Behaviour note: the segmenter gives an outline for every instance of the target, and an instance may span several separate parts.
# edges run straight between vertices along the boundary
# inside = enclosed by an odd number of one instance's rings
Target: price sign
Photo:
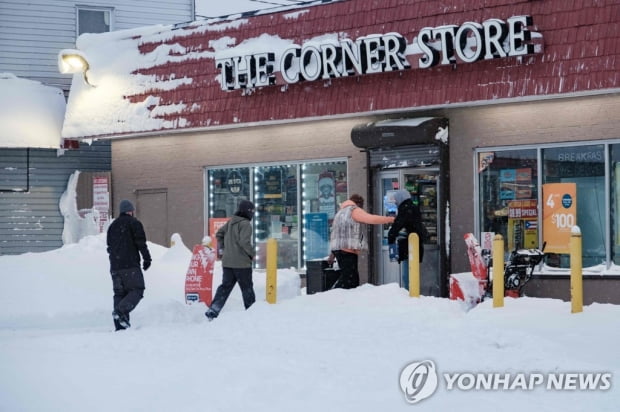
[[[543,185],[543,240],[547,243],[544,251],[554,253],[570,253],[569,244],[572,226],[577,225],[576,183],[553,183]]]

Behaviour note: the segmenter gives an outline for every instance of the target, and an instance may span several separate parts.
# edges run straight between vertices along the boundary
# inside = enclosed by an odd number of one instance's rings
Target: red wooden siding
[[[251,17],[237,28],[188,34],[191,28],[177,30],[167,44],[181,44],[188,52],[212,51],[208,41],[228,36],[236,39],[236,44],[263,34],[276,35],[300,44],[311,38],[330,33],[345,33],[353,39],[369,34],[400,33],[411,43],[422,27],[464,23],[468,21],[481,22],[490,18],[506,19],[516,15],[532,15],[533,30],[543,35],[544,53],[517,58],[513,57],[458,65],[401,71],[293,84],[283,89],[283,85],[260,88],[249,94],[239,90],[228,92],[222,91],[216,79],[219,73],[212,58],[195,59],[138,70],[134,74],[154,75],[166,80],[172,72],[176,78],[191,78],[193,83],[170,90],[151,90],[142,95],[127,96],[133,102],[142,101],[148,96],[158,96],[162,105],[184,103],[188,105],[182,113],[159,116],[167,120],[186,119],[187,123],[178,129],[187,129],[228,124],[290,119],[409,108],[449,105],[459,103],[531,96],[541,96],[619,88],[620,82],[620,5],[617,0],[523,0],[519,1],[497,0],[440,1],[404,0],[353,0],[309,8],[297,18],[286,18],[287,12]],[[143,54],[153,51],[161,42],[152,43],[141,38],[140,50]]]

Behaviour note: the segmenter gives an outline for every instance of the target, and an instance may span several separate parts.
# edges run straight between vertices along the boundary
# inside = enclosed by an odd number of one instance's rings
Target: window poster
[[[507,236],[508,250],[513,250],[523,248],[533,248],[537,247],[538,241],[538,228],[537,223],[538,213],[537,200],[532,199],[526,200],[513,200],[508,203],[508,227]]]
[[[270,199],[282,198],[282,171],[279,169],[273,169],[264,172],[264,198]]]
[[[304,221],[305,237],[305,256],[306,260],[321,259],[329,255],[329,248],[328,217],[326,213],[306,213]]]
[[[335,182],[334,175],[330,172],[324,172],[319,175],[318,185],[319,193],[319,212],[326,213],[329,219],[333,219],[336,211]]]
[[[532,196],[532,172],[530,168],[521,168],[516,170],[516,199],[530,199]]]
[[[230,193],[234,195],[238,195],[242,193],[243,189],[243,177],[240,172],[236,170],[231,170],[233,171],[229,172],[226,178],[226,184]]]
[[[572,227],[577,224],[576,183],[552,183],[543,185],[543,240],[546,244],[545,252],[554,253],[562,253],[567,254],[570,252],[569,245]]]
[[[480,245],[483,250],[485,249],[488,250],[492,251],[493,249],[493,242],[495,234],[495,232],[481,232],[481,238]]]
[[[479,154],[479,165],[478,172],[481,173],[486,170],[493,161],[495,156],[494,152],[482,152],[480,153]]]
[[[110,195],[108,187],[109,183],[107,176],[95,176],[93,179],[93,209],[97,210],[99,214],[98,224],[99,228],[99,233],[102,233],[105,229],[109,221],[110,199]]]
[[[500,200],[510,200],[515,199],[516,195],[516,169],[501,169],[499,178],[500,182]]]

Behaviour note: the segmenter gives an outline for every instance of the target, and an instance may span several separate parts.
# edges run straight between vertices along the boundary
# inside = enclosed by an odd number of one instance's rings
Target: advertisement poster
[[[208,233],[211,238],[212,242],[212,246],[213,250],[217,251],[217,241],[216,234],[219,229],[225,225],[230,218],[209,218],[209,228]]]
[[[478,172],[481,173],[487,169],[489,165],[493,162],[494,158],[494,152],[483,152],[479,153],[479,163]]]
[[[335,184],[335,180],[333,174],[329,172],[325,172],[320,175],[318,183],[319,195],[319,211],[327,214],[329,219],[333,219],[335,215],[336,211]]]
[[[480,246],[484,251],[484,249],[493,251],[493,241],[495,236],[495,232],[482,232],[481,235],[481,239]]]
[[[269,199],[282,198],[282,171],[278,169],[270,170],[264,173],[264,198]]]
[[[227,175],[226,180],[226,185],[229,191],[234,195],[240,195],[243,191],[243,177],[239,171],[233,170]]]
[[[93,177],[93,209],[97,210],[99,215],[98,228],[99,226],[99,233],[103,232],[107,225],[109,220],[110,200],[110,195],[108,189],[108,177],[103,177]]]
[[[534,199],[526,200],[513,200],[508,203],[508,250],[513,250],[523,248],[536,248],[538,243],[538,235],[537,224],[538,212],[537,201]]]
[[[212,289],[214,264],[216,257],[215,251],[211,248],[200,245],[195,245],[193,249],[193,254],[186,274],[185,289],[185,293],[186,303],[203,302],[208,306],[212,303]]]
[[[499,178],[500,184],[500,199],[505,200],[516,199],[516,169],[501,169]]]
[[[320,259],[329,255],[329,244],[328,221],[328,217],[326,213],[306,213],[304,221],[305,237],[306,238],[305,251],[306,260]]]
[[[576,183],[552,183],[543,185],[543,240],[546,244],[545,252],[552,253],[562,253],[567,254],[570,252],[569,245],[572,227],[577,224]]]
[[[530,168],[521,168],[516,170],[516,199],[530,199],[532,196],[532,173]]]

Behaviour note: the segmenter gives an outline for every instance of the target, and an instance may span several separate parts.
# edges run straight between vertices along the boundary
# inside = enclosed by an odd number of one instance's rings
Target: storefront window
[[[246,167],[239,167],[235,168],[210,169],[207,174],[208,213],[207,228],[204,230],[211,235],[214,247],[217,247],[217,242],[215,236],[216,231],[225,224],[234,214],[240,201],[252,199],[251,190],[250,169]]]
[[[546,213],[544,225],[544,239],[549,243],[553,243],[555,238],[564,234],[565,243],[569,242],[571,228],[575,225],[579,226],[582,234],[583,266],[588,267],[604,264],[606,260],[605,245],[605,230],[607,226],[605,208],[605,158],[603,145],[590,145],[586,146],[571,146],[543,149],[543,179],[544,205],[548,210],[552,205],[548,203],[554,190],[545,190],[550,183],[561,189],[557,196],[562,196],[562,206],[553,213]],[[552,249],[547,252],[547,264],[551,266],[566,268],[570,267],[569,252],[567,247],[564,253],[554,253]],[[571,190],[575,192],[577,199],[566,202],[570,197]]]
[[[490,244],[495,234],[501,234],[505,241],[505,248],[507,252],[519,248],[533,248],[538,246],[538,215],[537,154],[535,149],[492,151],[478,153],[479,202],[480,206],[480,217],[482,237],[481,241],[484,248],[491,248]]]
[[[231,168],[227,169],[215,169],[209,171],[209,218],[230,218],[235,213],[238,203],[242,200],[250,200],[250,183],[249,168]]]
[[[616,265],[620,265],[620,144],[610,145],[610,160],[611,208],[610,216],[611,222],[612,262]]]
[[[306,260],[324,258],[329,254],[329,233],[332,221],[340,203],[347,199],[347,164],[345,160],[334,161],[261,165],[242,167],[207,169],[208,223],[207,231],[214,239],[216,231],[235,213],[239,200],[248,199],[254,202],[256,210],[253,222],[257,252],[255,268],[261,269],[266,267],[266,244],[268,239],[273,238],[278,241],[278,268],[302,268]]]
[[[302,164],[302,184],[303,190],[302,194],[303,210],[304,233],[302,245],[303,255],[303,261],[323,258],[329,255],[329,239],[331,224],[340,204],[347,199],[347,170],[346,161],[334,162],[310,163]]]
[[[254,168],[256,214],[254,223],[255,227],[257,253],[256,268],[264,268],[266,264],[266,243],[269,238],[278,239],[278,267],[298,267],[298,247],[299,231],[297,182],[298,178],[297,165],[287,165],[285,166],[267,166]]]

